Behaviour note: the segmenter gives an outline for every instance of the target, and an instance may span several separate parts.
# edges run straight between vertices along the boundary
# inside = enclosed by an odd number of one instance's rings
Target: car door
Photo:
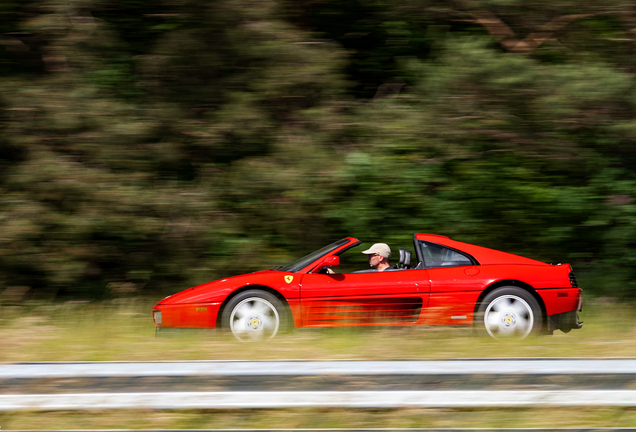
[[[380,272],[333,274],[314,274],[310,273],[303,275],[300,284],[302,327],[360,326],[383,325],[404,325],[420,323],[427,305],[430,286],[427,270],[397,270]]]

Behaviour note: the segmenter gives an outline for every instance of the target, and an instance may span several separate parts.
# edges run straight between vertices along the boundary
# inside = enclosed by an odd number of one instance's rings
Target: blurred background
[[[8,298],[95,299],[131,294],[158,297],[220,277],[282,265],[344,236],[408,248],[413,232],[430,232],[552,263],[571,262],[587,296],[636,297],[636,172],[636,5],[626,0],[528,2],[519,0],[450,1],[420,0],[77,0],[8,0],[0,2],[0,297]]]

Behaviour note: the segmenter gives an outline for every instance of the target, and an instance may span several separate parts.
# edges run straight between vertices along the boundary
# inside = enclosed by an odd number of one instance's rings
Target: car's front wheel
[[[246,342],[266,341],[272,338],[285,326],[287,314],[285,307],[277,297],[268,292],[259,290],[247,290],[232,298],[224,309],[222,316],[222,329],[229,330],[239,341]]]
[[[542,327],[543,319],[540,306],[536,299],[526,290],[512,286],[498,288],[485,296],[478,309],[476,323],[477,327],[483,329],[487,334],[496,339],[523,339],[532,334],[538,334]]]

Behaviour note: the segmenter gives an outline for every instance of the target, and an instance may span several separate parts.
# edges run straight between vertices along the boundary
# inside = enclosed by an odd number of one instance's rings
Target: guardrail
[[[204,409],[325,407],[352,408],[451,407],[606,406],[636,407],[636,359],[485,359],[481,360],[420,361],[332,361],[238,362],[104,362],[0,364],[0,410],[65,410],[138,408],[147,409]]]

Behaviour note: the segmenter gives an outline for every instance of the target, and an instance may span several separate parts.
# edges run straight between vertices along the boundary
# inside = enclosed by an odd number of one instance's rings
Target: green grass
[[[26,412],[0,413],[0,424],[2,430],[19,429],[47,430],[56,429],[265,429],[348,428],[577,428],[632,427],[636,424],[636,410],[630,409],[596,408],[539,408],[533,409],[400,409],[392,410],[380,409],[374,410],[302,409],[278,410],[243,410],[221,411],[206,410],[192,411],[161,411],[139,410],[72,412]]]
[[[156,339],[150,311],[153,302],[142,299],[121,299],[102,303],[28,304],[0,306],[0,332],[2,336],[1,362],[55,361],[142,360],[268,360],[291,359],[425,359],[511,357],[636,357],[636,306],[606,299],[588,300],[581,318],[586,321],[583,329],[569,333],[504,343],[474,336],[470,329],[421,327],[369,329],[342,329],[297,331],[266,343],[242,344],[226,336],[204,332],[186,332]],[[350,410],[328,409],[148,411],[131,410],[60,412],[16,412],[0,413],[1,429],[162,428],[239,428],[416,427],[448,428],[469,427],[495,428],[542,427],[633,427],[636,423],[636,410],[612,408],[539,408],[533,409],[426,409]]]
[[[237,342],[228,336],[203,330],[178,332],[167,337],[156,338],[150,310],[153,303],[143,299],[122,299],[103,303],[25,304],[18,306],[0,306],[0,328],[3,344],[0,354],[0,362],[54,361],[230,360],[327,359],[429,359],[487,357],[636,357],[636,308],[632,305],[607,300],[589,301],[580,317],[586,322],[583,328],[566,334],[558,331],[552,336],[537,337],[522,341],[501,343],[488,338],[477,338],[469,328],[423,327],[410,327],[298,330],[265,343],[247,344]]]

